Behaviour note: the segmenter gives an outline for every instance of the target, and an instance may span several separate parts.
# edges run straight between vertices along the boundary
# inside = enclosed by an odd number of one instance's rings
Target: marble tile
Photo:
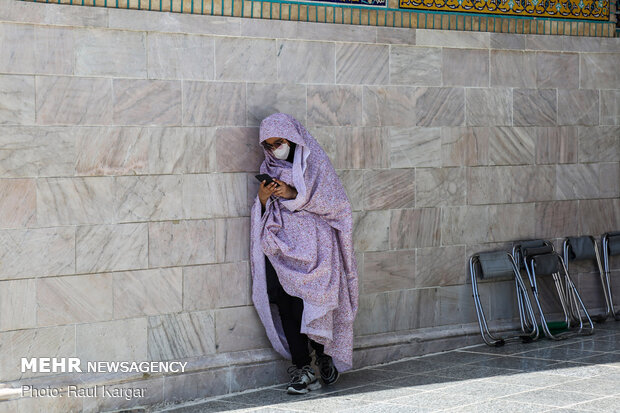
[[[537,88],[554,88],[575,89],[579,87],[579,72],[580,68],[579,61],[579,55],[575,53],[552,53],[540,52],[536,54],[537,76]]]
[[[245,86],[243,83],[221,82],[211,82],[183,81],[183,125],[210,126],[245,126],[246,100]]]
[[[363,84],[367,85],[380,84],[387,84],[389,79],[389,46],[385,45],[374,45],[358,43],[336,43],[336,83],[345,84]]]
[[[469,168],[468,173],[468,203],[475,204],[514,203],[553,200],[556,178],[554,166],[509,166],[507,167],[491,167]]]
[[[35,274],[40,276],[69,274],[75,272],[75,227],[55,227],[53,228],[4,230],[0,231],[0,279],[10,279],[31,277]]]
[[[566,237],[568,229],[576,233],[577,225],[575,217],[578,217],[578,201],[554,201],[552,202],[537,202],[535,208],[536,234],[536,238],[555,238]]]
[[[164,397],[167,403],[182,402],[189,400],[204,398],[206,396],[214,396],[229,393],[230,369],[225,368],[219,369],[212,369],[197,373],[184,374],[171,376],[165,380],[164,387]],[[230,403],[219,402],[219,404],[215,409],[240,407]],[[201,405],[198,411],[203,411]],[[221,410],[211,410],[215,412]]]
[[[196,173],[215,171],[216,166],[215,133],[217,128],[194,127],[148,128],[146,133],[149,138],[148,159],[148,173],[155,174]]]
[[[391,211],[390,232],[390,249],[404,249],[437,246],[440,246],[440,238],[442,226],[440,216],[441,213],[439,208],[418,208],[414,209],[400,209]]]
[[[114,318],[118,319],[178,312],[182,310],[182,275],[181,268],[162,268],[150,270],[118,272],[114,273]]]
[[[577,163],[578,148],[577,127],[541,127],[537,129],[536,149],[536,164]]]
[[[211,220],[191,220],[183,221],[149,222],[148,227],[148,267],[170,266],[202,264],[215,262],[216,256],[214,241],[215,237],[215,222]],[[147,265],[140,265],[141,268],[147,268]]]
[[[472,243],[510,241],[521,238],[531,238],[534,234],[535,223],[531,218],[534,214],[534,203],[516,204],[481,206],[442,207],[442,232],[441,237],[443,245],[467,244]],[[504,225],[496,225],[500,221]]]
[[[5,228],[12,228],[29,227],[37,224],[36,207],[36,180],[32,179],[0,179],[0,227]]]
[[[88,176],[105,175],[141,175],[149,172],[149,147],[150,129],[135,127],[90,127],[78,129],[80,133],[76,133],[76,149],[75,174]]]
[[[472,292],[467,288],[462,285],[454,285],[450,286],[444,286],[436,289],[436,295],[437,305],[439,313],[434,325],[452,325],[456,323],[462,324],[473,323],[477,321],[477,319],[474,301],[472,299]],[[462,260],[458,263],[453,263],[453,266],[460,268],[462,273],[464,272],[466,260]],[[500,313],[497,310],[492,312],[495,318]]]
[[[259,128],[253,128],[229,127],[227,128],[217,128],[215,135],[216,167],[216,172],[253,172],[258,171],[261,164],[265,158],[263,147],[259,143]]]
[[[112,30],[104,30],[93,28],[75,29],[75,74],[82,76],[108,76],[145,78],[147,74],[146,41],[146,32]]]
[[[36,280],[36,300],[37,306],[36,310],[37,326],[45,326],[75,323],[84,323],[109,320],[113,319],[113,277],[109,274],[98,274],[94,275],[88,275],[57,277],[49,277]]]
[[[495,88],[489,89],[468,88],[466,91],[466,124],[469,126],[477,126],[508,125],[512,125],[512,90]]]
[[[539,405],[560,407],[565,406],[572,405],[576,403],[584,402],[596,398],[596,396],[583,393],[579,393],[546,389],[540,389],[509,396],[506,399],[515,401],[530,402]]]
[[[442,167],[459,166],[468,166],[487,165],[489,162],[489,143],[490,129],[487,127],[443,127],[441,130],[441,143]]]
[[[465,284],[468,278],[467,272],[463,270],[463,266],[467,259],[466,254],[465,246],[447,246],[443,247],[438,247],[420,248],[416,250],[416,269],[415,288],[423,288],[441,286]]]
[[[217,219],[215,220],[216,230],[216,254],[217,262],[232,262],[249,259],[249,243],[250,221],[249,217],[245,216],[244,217]]]
[[[38,376],[49,376],[49,373],[35,373],[28,371],[21,373],[21,358],[46,357],[76,357],[75,346],[75,326],[60,326],[55,327],[32,329],[24,329],[0,333],[0,342],[2,346],[2,352],[0,352],[0,379],[4,382]]]
[[[361,284],[362,290],[364,294],[387,291],[406,289],[414,287],[416,277],[415,264],[415,250],[401,250],[395,251],[365,252],[364,256],[364,277]]]
[[[595,127],[578,127],[579,156],[579,162],[583,163],[588,162],[620,162],[620,127],[614,127],[599,126]]]
[[[426,86],[440,86],[442,79],[442,60],[441,49],[412,46],[391,46],[390,51],[390,62],[389,67],[391,84],[415,85]],[[421,31],[417,30],[417,34]]]
[[[0,126],[0,149],[4,155],[0,157],[0,173],[4,178],[59,176],[73,176],[76,153],[76,140],[77,130],[72,128],[54,127],[32,127]]]
[[[164,400],[163,392],[164,384],[164,377],[156,377],[154,378],[142,378],[134,381],[126,382],[121,384],[117,383],[108,386],[108,390],[122,394],[132,392],[137,393],[132,389],[143,388],[143,396],[138,399],[141,405],[152,405],[161,404]],[[84,398],[83,405],[84,412],[108,411],[116,409],[122,409],[127,410],[134,409],[137,403],[136,396],[129,398],[110,397],[106,395],[97,395],[97,397]]]
[[[364,209],[370,210],[377,209],[388,209],[413,207],[415,198],[415,173],[414,169],[391,169],[389,170],[368,170],[364,171],[364,198],[365,200]]]
[[[206,218],[232,217],[249,215],[247,203],[247,188],[246,173],[215,173],[213,174],[191,174],[183,176],[183,200],[184,216],[188,218],[195,218],[199,219]]]
[[[263,119],[273,113],[282,112],[290,114],[304,124],[306,123],[306,86],[298,84],[247,83],[247,126],[258,126]]]
[[[536,82],[536,54],[521,51],[505,50],[491,50],[490,55],[490,85],[493,87],[517,87],[522,88],[533,87]]]
[[[620,88],[620,75],[616,69],[620,64],[620,55],[617,53],[602,53],[598,54],[590,53],[585,53],[580,55],[581,62],[580,67],[581,69],[579,87],[586,89],[616,89]]]
[[[398,44],[402,44],[415,45],[416,31],[409,28],[385,27],[377,27],[377,43]]]
[[[563,38],[559,36],[539,35],[529,34],[525,36],[526,42],[526,50],[552,50],[563,51]]]
[[[148,317],[148,360],[171,360],[202,356],[215,353],[215,327],[213,313],[208,311],[168,314]]]
[[[600,90],[600,125],[620,125],[620,91],[616,90]]]
[[[64,77],[46,76],[36,77],[36,120],[37,124],[51,125],[55,124],[98,125],[111,124],[114,107],[114,102],[112,84],[112,79],[103,78]]]
[[[114,105],[113,119],[115,124],[125,125],[155,125],[160,126],[181,124],[181,81],[113,79]]]
[[[42,397],[33,397],[27,396],[28,392],[24,392],[26,396],[17,400],[17,406],[15,411],[29,411],[27,412],[43,411],[52,413],[69,412],[77,412],[82,410],[82,401],[78,398],[63,397],[66,393],[61,393],[63,396],[54,398],[50,397],[46,398]]]
[[[465,90],[461,88],[418,88],[416,92],[417,96],[416,106],[417,118],[417,126],[457,126],[465,124]]]
[[[76,347],[76,355],[83,362],[104,360],[109,361],[137,360],[147,360],[147,318],[143,317],[86,324],[79,324],[75,327]]]
[[[442,48],[442,64],[443,86],[470,86],[485,87],[489,86],[489,51],[487,50]]]
[[[363,170],[336,170],[337,174],[345,189],[348,198],[352,206],[353,211],[358,211],[363,209],[364,196],[363,189],[364,191],[363,182]]]
[[[450,205],[464,205],[466,202],[466,196],[465,192],[467,188],[466,183],[465,168],[418,168],[416,172],[416,207],[428,207]]]
[[[248,261],[243,262],[226,263],[210,265],[191,266],[183,268],[183,309],[191,311],[250,305],[250,269]]]
[[[297,35],[298,25],[296,21],[273,20],[269,19],[241,19],[241,36],[248,37],[279,38],[295,38]]]
[[[215,80],[268,82],[269,81],[276,81],[278,73],[276,55],[276,43],[275,39],[254,39],[230,37],[215,37]]]
[[[603,198],[609,197],[614,198],[618,198],[620,195],[620,165],[617,161],[612,163],[604,163],[599,165],[599,179],[600,197]]]
[[[597,90],[586,90],[582,89],[576,90],[568,90],[558,89],[558,125],[598,125],[599,121],[599,94]]]
[[[579,200],[579,212],[578,219],[580,232],[584,234],[602,234],[610,230],[608,228],[617,228],[620,224],[620,200],[605,199],[601,200]]]
[[[216,340],[216,348],[218,352],[224,352],[246,350],[262,348],[271,348],[271,345],[267,337],[263,326],[253,306],[247,306],[243,307],[237,307],[215,310]]]
[[[353,213],[354,222],[353,227],[353,233],[354,247],[356,251],[383,251],[389,249],[389,237],[390,211],[362,211]]]
[[[424,128],[415,127],[411,128],[390,128],[390,167],[395,168],[428,167],[437,167],[441,166],[441,132],[440,128]]]
[[[496,127],[489,130],[489,165],[508,165],[533,164],[535,160],[536,129],[523,127]]]
[[[30,125],[35,123],[35,80],[33,76],[4,75],[0,75],[0,101],[2,101],[0,108],[0,125],[13,124],[25,124]]]
[[[147,268],[148,228],[146,223],[136,224],[104,225],[79,226],[76,230],[76,269],[78,273],[114,270],[122,270],[142,268]]]
[[[525,36],[517,34],[497,33],[490,33],[490,49],[508,49],[521,50],[525,48]]]
[[[257,365],[252,365],[240,366],[233,368],[231,372],[230,389],[231,392],[239,392],[248,389],[259,388],[276,384],[281,384],[291,379],[286,370],[290,365],[288,360],[278,360],[272,362],[264,363]]]
[[[313,129],[314,136],[328,155],[335,169],[387,168],[389,164],[389,132],[388,128],[370,127],[317,127]]]
[[[335,44],[325,42],[289,40],[278,40],[277,47],[278,81],[290,83],[335,83]]]
[[[47,74],[70,75],[74,73],[75,53],[75,32],[74,28],[62,27],[40,26],[38,25],[34,27],[35,71],[39,74]]]
[[[468,48],[480,48],[482,49],[489,48],[490,44],[490,37],[489,33],[466,32],[443,30],[437,30],[419,29],[415,31],[417,36],[416,41],[416,45]]]
[[[556,165],[557,177],[556,197],[558,200],[577,199],[581,199],[598,198],[600,193],[599,182],[599,164],[568,164],[566,165]]]
[[[376,38],[376,28],[362,25],[344,25],[316,22],[305,22],[299,21],[298,26],[297,37],[306,40],[323,40],[337,42],[337,41],[350,42],[363,42],[374,43]]]
[[[403,86],[363,86],[363,122],[365,126],[415,126],[417,121],[416,100],[417,102],[416,88]]]
[[[215,54],[214,38],[210,36],[147,32],[147,62],[148,78],[153,79],[182,79],[205,80],[214,80],[215,68]]]
[[[37,311],[36,288],[37,280],[33,279],[27,279],[23,280],[13,280],[0,282],[0,331],[24,329],[36,327],[37,321],[36,317]],[[39,279],[40,282],[45,279]]]
[[[115,198],[115,182],[113,177],[86,177],[76,178],[49,178],[37,179],[36,185],[37,197],[37,224],[46,226],[86,224],[99,224],[112,223],[116,221],[117,204]]]
[[[32,73],[34,68],[35,58],[35,41],[34,26],[30,25],[0,22],[0,72],[5,73]]]
[[[307,108],[308,124],[311,126],[352,126],[361,125],[362,101],[362,90],[361,86],[340,86],[318,85],[309,85],[307,89]]]
[[[109,22],[108,26],[111,28],[122,29],[148,31],[173,32],[205,34],[228,35],[240,35],[240,19],[220,16],[215,16],[177,13],[155,13],[145,10],[126,10],[109,8]]]
[[[513,124],[516,126],[552,126],[556,124],[557,114],[557,99],[556,90],[552,89],[513,89]]]

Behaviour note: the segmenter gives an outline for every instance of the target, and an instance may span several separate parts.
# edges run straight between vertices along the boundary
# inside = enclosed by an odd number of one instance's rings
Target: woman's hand
[[[265,206],[266,204],[267,199],[272,195],[277,187],[277,186],[275,182],[273,182],[269,183],[271,184],[265,185],[266,180],[263,180],[260,185],[258,193],[259,199],[262,205]]]
[[[279,184],[273,192],[273,194],[279,197],[286,199],[292,199],[296,198],[297,194],[297,190],[293,187],[278,179],[274,178],[272,179]]]

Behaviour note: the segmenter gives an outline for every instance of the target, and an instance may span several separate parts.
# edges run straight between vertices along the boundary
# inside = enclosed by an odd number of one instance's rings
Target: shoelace
[[[291,383],[301,382],[301,380],[304,374],[309,373],[314,373],[314,372],[311,366],[303,366],[302,368],[298,368],[294,365],[290,366],[287,370],[288,373],[291,377]]]

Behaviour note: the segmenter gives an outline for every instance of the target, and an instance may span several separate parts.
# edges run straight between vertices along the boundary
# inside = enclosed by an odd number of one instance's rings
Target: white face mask
[[[287,159],[290,151],[290,147],[288,143],[283,143],[277,148],[272,151],[273,155],[277,158],[283,160]]]

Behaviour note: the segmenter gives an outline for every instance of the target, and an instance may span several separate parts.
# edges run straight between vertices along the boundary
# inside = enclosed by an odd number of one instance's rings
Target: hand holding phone
[[[261,182],[264,180],[265,182],[266,180],[265,185],[269,185],[270,183],[275,182],[268,174],[259,174],[254,176]],[[277,182],[276,185],[277,186],[278,186]]]

